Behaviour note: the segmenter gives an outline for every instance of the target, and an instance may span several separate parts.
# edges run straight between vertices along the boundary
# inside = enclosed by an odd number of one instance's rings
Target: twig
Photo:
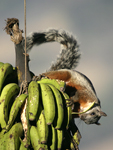
[[[24,18],[25,32],[25,82],[27,82],[27,57],[26,54],[27,56],[26,49],[26,0],[24,0]]]

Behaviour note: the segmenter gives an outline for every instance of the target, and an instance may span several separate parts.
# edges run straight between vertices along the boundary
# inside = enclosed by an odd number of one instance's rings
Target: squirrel
[[[74,119],[78,117],[82,120],[87,124],[95,124],[100,125],[100,123],[98,122],[102,115],[103,116],[107,116],[101,109],[100,101],[98,98],[93,85],[91,81],[83,74],[77,71],[73,70],[77,65],[81,55],[79,52],[79,45],[76,39],[71,35],[63,30],[59,30],[51,29],[50,30],[43,32],[38,33],[36,32],[32,33],[27,37],[26,42],[27,51],[30,51],[34,45],[37,45],[48,42],[53,42],[55,41],[61,44],[62,48],[60,55],[57,59],[57,61],[51,65],[50,69],[44,73],[42,73],[42,77],[43,75],[51,79],[57,79],[62,80],[66,82],[66,93],[68,94],[73,105],[73,112],[82,112],[91,106],[92,102],[93,103],[95,104],[86,112],[81,114],[73,114]],[[24,46],[24,41],[23,44]]]
[[[79,51],[79,45],[76,39],[70,34],[62,30],[49,29],[47,32],[47,30],[43,32],[34,32],[30,34],[30,35],[26,37],[26,48],[28,53],[31,50],[34,45],[38,45],[49,42],[53,42],[55,41],[61,44],[62,48],[61,52],[55,63],[52,64],[49,70],[44,73],[40,75],[45,76],[51,79],[55,79],[62,80],[66,82],[66,87],[65,91],[69,96],[70,100],[70,104],[72,104],[73,113],[74,112],[78,112],[78,114],[73,114],[73,118],[77,118],[78,117],[82,120],[87,124],[95,124],[100,125],[100,123],[98,122],[102,115],[103,116],[107,116],[101,109],[100,101],[98,98],[92,83],[85,75],[75,70],[74,70],[77,65],[81,55]],[[18,20],[14,18],[10,19],[8,18],[7,22],[7,26],[5,28],[6,32],[11,35],[11,39],[15,44],[15,49],[16,53],[19,53],[19,56],[24,50],[25,41],[24,38],[20,35],[22,35],[22,31],[17,27],[15,28],[18,29],[18,33],[17,30],[15,35],[15,30],[14,25],[19,26],[18,24]],[[20,61],[22,60],[18,60],[17,63],[20,68],[20,72],[23,68],[24,69],[21,64]],[[93,102],[93,105],[89,110],[85,112],[85,110],[90,107]],[[30,82],[31,78],[31,77],[27,78]],[[29,72],[29,67],[28,69],[28,74]],[[23,56],[20,57],[23,59]],[[18,39],[17,37],[19,37],[19,41]],[[82,113],[80,112],[84,112],[85,113]],[[13,22],[10,21],[14,20],[13,21]]]

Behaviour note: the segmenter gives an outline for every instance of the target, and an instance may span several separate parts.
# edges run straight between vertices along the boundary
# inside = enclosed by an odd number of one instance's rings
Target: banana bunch
[[[28,94],[29,120],[35,124],[31,125],[30,132],[30,137],[32,146],[34,150],[43,149],[49,149],[53,150],[58,149],[62,149],[63,143],[64,138],[65,138],[64,134],[68,129],[70,147],[72,138],[71,133],[69,128],[70,122],[72,119],[72,112],[71,107],[67,107],[67,103],[69,98],[67,94],[63,91],[65,91],[65,82],[57,80],[45,78],[40,79],[42,80],[36,81],[31,81],[28,87]]]
[[[12,65],[11,65],[8,63],[0,63],[0,125],[3,130],[6,127],[8,120],[9,113],[8,115],[11,106],[16,96],[18,95],[19,91],[19,86],[15,83],[10,83],[9,81],[9,83],[5,85],[4,82],[5,84],[5,80],[7,80],[7,77],[11,75],[13,73],[13,69]]]
[[[2,89],[4,85],[4,83],[7,77],[13,73],[13,66],[11,64],[7,63],[3,64],[5,63],[0,62],[0,94],[1,94]]]
[[[63,128],[67,128],[68,129],[69,122],[72,118],[71,111],[71,107],[65,107],[67,106],[66,103],[67,102],[66,99],[69,99],[68,95],[62,91],[65,91],[60,89],[65,89],[65,83],[66,82],[53,79],[44,78],[38,81],[31,81],[28,87],[28,94],[29,112],[29,120],[33,121],[34,120],[35,120],[37,112],[38,112],[39,106],[40,105],[42,105],[43,112],[46,122],[47,125],[49,125],[53,124],[54,128],[57,129],[61,129],[63,125]]]
[[[23,128],[21,123],[18,123],[14,124],[10,130],[6,133],[4,134],[0,134],[0,150],[18,150],[18,149],[20,145],[20,143],[19,136],[20,138],[23,134]]]
[[[65,93],[65,89],[66,85],[64,81],[61,81],[53,79],[43,78],[37,81],[33,80],[29,83],[28,88],[28,93],[21,93],[18,84],[18,80],[16,68],[12,68],[14,67],[8,63],[4,63],[0,62],[0,150],[32,150],[30,149],[39,150],[47,150],[52,149],[50,150],[61,149],[73,149],[77,150],[79,143],[80,136],[77,136],[80,134],[77,129],[73,131],[76,126],[72,121],[72,111],[71,106],[67,107],[67,103],[69,99],[68,95]]]

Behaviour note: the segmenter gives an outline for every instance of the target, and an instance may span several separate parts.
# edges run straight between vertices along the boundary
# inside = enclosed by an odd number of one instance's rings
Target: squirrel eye
[[[94,112],[90,114],[92,115],[92,116],[96,114]]]

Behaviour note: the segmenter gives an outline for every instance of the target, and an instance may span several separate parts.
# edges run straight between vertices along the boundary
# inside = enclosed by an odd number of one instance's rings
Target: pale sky
[[[80,150],[100,150],[98,149],[107,150],[113,150],[113,43],[113,0],[58,0],[54,1],[50,0],[40,0],[42,1],[34,0],[27,0],[27,34],[33,31],[38,32],[49,28],[62,29],[66,30],[73,34],[77,38],[80,45],[80,50],[82,54],[80,62],[76,70],[86,75],[92,82],[96,90],[98,96],[101,102],[102,110],[106,112],[108,116],[100,119],[101,126],[91,125],[87,125],[83,122],[77,119],[76,123],[81,133],[82,137],[80,145]],[[5,25],[5,19],[14,17],[20,19],[20,29],[24,29],[24,1],[6,0],[0,2],[0,61],[4,62],[4,63],[8,62],[15,66],[15,59],[14,46],[10,39],[9,35],[7,35],[3,29]],[[51,64],[55,59],[59,53],[60,49],[60,45],[56,43],[50,44],[45,44],[38,47],[34,47],[30,53],[29,53],[31,61],[30,64],[30,70],[34,72],[37,75],[43,72],[48,69]]]

